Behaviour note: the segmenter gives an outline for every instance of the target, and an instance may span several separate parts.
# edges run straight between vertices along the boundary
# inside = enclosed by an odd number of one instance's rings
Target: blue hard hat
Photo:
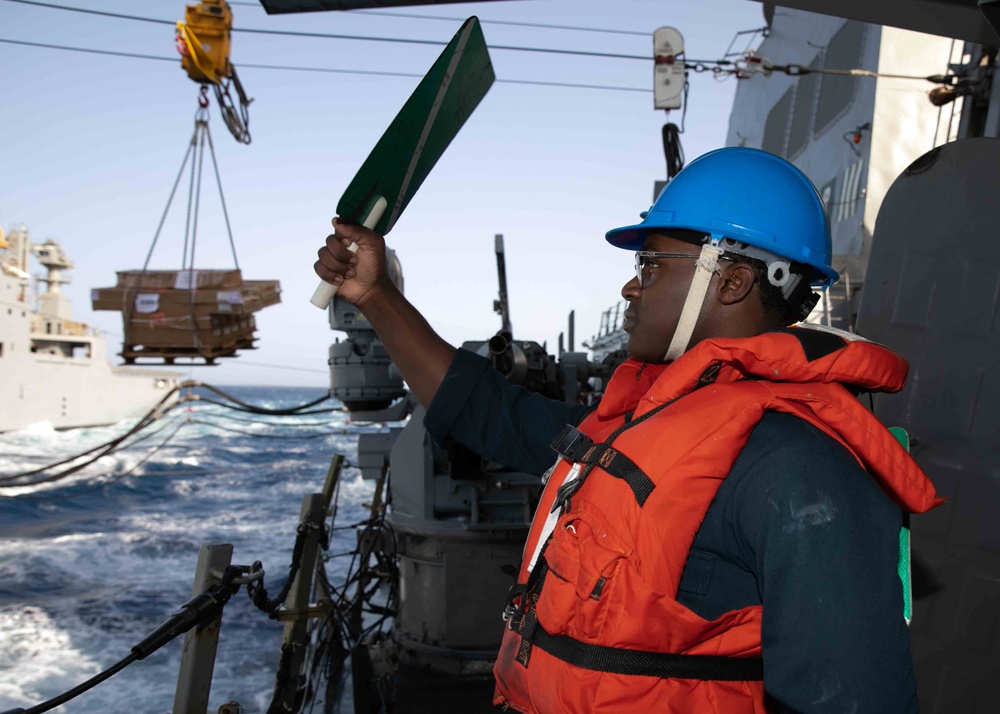
[[[832,249],[829,218],[822,200],[814,185],[798,168],[782,158],[760,150],[743,147],[729,147],[708,152],[692,161],[668,183],[639,224],[607,231],[606,239],[615,246],[632,250],[640,250],[648,232],[665,229],[679,229],[701,232],[716,238],[729,238],[752,247],[746,254],[756,257],[753,248],[808,266],[814,274],[807,276],[813,286],[829,286],[840,277],[831,266]]]

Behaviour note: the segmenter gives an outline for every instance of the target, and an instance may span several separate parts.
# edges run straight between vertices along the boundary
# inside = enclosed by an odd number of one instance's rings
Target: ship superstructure
[[[909,362],[908,386],[898,394],[876,396],[872,410],[885,425],[902,427],[910,434],[914,457],[949,502],[936,513],[912,519],[912,620],[909,625],[921,712],[982,712],[996,710],[995,680],[1000,653],[1000,634],[992,624],[998,582],[997,463],[998,385],[994,375],[1000,336],[998,285],[1000,262],[994,241],[980,237],[994,235],[999,215],[994,195],[1000,179],[1000,99],[996,34],[977,41],[987,21],[1000,32],[1000,2],[937,2],[922,21],[900,2],[839,5],[802,0],[787,0],[782,6],[764,5],[769,34],[756,50],[757,73],[738,84],[726,144],[760,148],[782,156],[801,168],[819,188],[831,216],[835,268],[842,276],[809,319],[850,330],[898,350]]]
[[[980,101],[977,96],[952,91],[952,84],[934,85],[927,78],[971,71],[980,58],[971,56],[963,41],[785,7],[769,9],[769,34],[756,50],[757,62],[746,63],[757,71],[739,83],[730,117],[726,145],[760,148],[788,159],[807,174],[820,191],[830,213],[835,266],[842,278],[826,293],[808,320],[853,330],[867,271],[876,217],[889,185],[910,163],[928,151],[967,133],[970,112],[962,112],[967,103]]]
[[[23,225],[15,228],[0,243],[0,368],[4,377],[0,380],[0,431],[18,429],[35,422],[48,422],[58,429],[109,424],[127,418],[140,416],[178,384],[180,374],[170,371],[115,367],[108,362],[104,337],[87,324],[73,320],[69,300],[61,290],[72,263],[58,243],[50,239],[40,244],[32,244],[27,230]],[[29,260],[31,254],[48,272],[37,280],[44,289],[33,306]]]

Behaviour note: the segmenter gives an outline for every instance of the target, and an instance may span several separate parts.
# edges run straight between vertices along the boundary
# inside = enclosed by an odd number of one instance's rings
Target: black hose
[[[21,708],[9,710],[1,714],[41,714],[67,702],[113,676],[133,662],[144,658],[178,636],[200,623],[218,616],[227,602],[240,586],[231,584],[240,571],[239,568],[229,566],[219,584],[211,586],[184,605],[181,610],[133,647],[129,655],[107,669],[55,698],[26,709]]]

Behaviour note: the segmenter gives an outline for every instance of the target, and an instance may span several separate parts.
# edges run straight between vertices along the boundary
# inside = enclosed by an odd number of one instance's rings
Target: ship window
[[[793,89],[789,88],[778,102],[773,106],[766,119],[762,144],[761,148],[765,151],[781,156],[785,156],[785,145],[792,104]]]
[[[816,103],[816,98],[820,74],[804,74],[798,81],[795,90],[794,109],[788,139],[788,156],[792,157],[799,153],[808,143],[810,131],[813,121],[813,113]],[[821,57],[817,57],[810,66],[811,70],[822,69]]]
[[[858,79],[847,75],[833,75],[827,74],[822,76],[814,128],[814,134],[821,134],[848,109],[853,101],[858,84]],[[831,39],[825,54],[824,69],[854,69],[861,67],[866,29],[866,24],[849,20]]]
[[[50,322],[46,322],[46,334],[51,334],[52,330],[52,326]]]
[[[4,356],[3,355],[3,344],[4,343],[0,342],[0,357]]]

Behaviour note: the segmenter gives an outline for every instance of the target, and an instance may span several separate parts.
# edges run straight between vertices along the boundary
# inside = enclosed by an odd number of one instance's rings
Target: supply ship
[[[87,324],[73,320],[70,302],[60,289],[72,264],[58,242],[32,243],[26,226],[16,226],[0,243],[0,368],[4,377],[0,380],[0,432],[22,428],[33,423],[48,422],[57,430],[111,424],[127,418],[138,418],[178,386],[180,376],[177,372],[111,366],[104,337]],[[32,254],[47,273],[36,281],[31,277],[29,261]],[[33,286],[37,284],[45,288],[34,303]]]

